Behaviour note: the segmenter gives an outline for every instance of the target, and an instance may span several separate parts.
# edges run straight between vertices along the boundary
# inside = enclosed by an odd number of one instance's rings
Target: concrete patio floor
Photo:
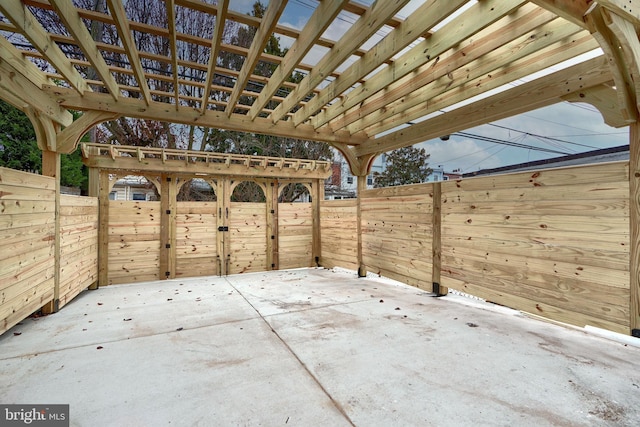
[[[342,270],[304,269],[217,277],[195,278],[113,286],[85,292],[55,315],[24,321],[0,337],[0,403],[70,404],[71,426],[287,426],[481,426],[640,426],[640,348],[575,329],[543,322],[507,309],[458,297],[433,298],[429,293],[375,276],[359,280],[353,272]]]

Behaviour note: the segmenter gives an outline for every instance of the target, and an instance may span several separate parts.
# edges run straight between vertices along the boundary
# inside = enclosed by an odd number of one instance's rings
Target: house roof
[[[562,101],[588,102],[599,108],[608,124],[619,127],[635,121],[635,48],[639,46],[635,31],[640,21],[637,13],[620,0],[481,0],[421,0],[377,1],[369,6],[344,0],[304,3],[313,10],[300,29],[285,24],[283,18],[299,1],[271,0],[261,20],[235,10],[235,1],[147,0],[148,17],[133,13],[130,2],[108,0],[104,12],[83,7],[84,0],[3,0],[0,4],[0,98],[67,127],[72,121],[67,109],[93,112],[91,123],[123,116],[321,141],[336,146],[352,164],[380,153]],[[288,49],[281,57],[263,52],[272,35],[287,41]],[[228,28],[255,28],[247,47],[224,32]],[[230,67],[229,58],[243,65]],[[299,82],[289,79],[297,71]]]
[[[575,166],[587,164],[628,160],[629,158],[629,145],[624,145],[581,153],[522,163],[496,168],[484,169],[477,171],[463,174],[463,178],[485,175],[491,175],[501,173],[524,171],[553,167]]]

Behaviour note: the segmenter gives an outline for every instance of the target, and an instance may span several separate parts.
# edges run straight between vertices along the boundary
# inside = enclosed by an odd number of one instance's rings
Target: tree
[[[42,156],[41,151],[38,147],[34,130],[30,120],[23,112],[0,99],[0,165],[9,168],[36,173],[40,173],[42,166]],[[81,152],[78,148],[74,153],[61,156],[61,185],[80,188],[86,191],[88,179],[88,171],[82,162]]]
[[[315,142],[273,137],[226,130],[216,130],[193,125],[189,126],[157,121],[123,117],[102,124],[95,130],[96,141],[104,143],[220,152],[285,157],[298,157],[319,160],[331,160],[334,154],[327,145]],[[133,32],[135,43],[140,52],[141,65],[145,71],[161,76],[177,73],[180,77],[179,91],[182,96],[180,103],[196,109],[201,108],[200,101],[206,92],[209,100],[208,109],[223,110],[236,81],[236,73],[242,69],[245,59],[241,54],[222,49],[216,59],[217,70],[214,77],[212,88],[205,88],[206,71],[199,67],[180,65],[174,71],[170,62],[159,59],[173,56],[168,38],[142,32]],[[186,7],[177,7],[176,12],[176,32],[205,41],[211,40],[216,23],[214,15]],[[129,0],[123,4],[128,17],[136,22],[166,29],[168,17],[165,2],[150,2],[146,0]],[[249,82],[235,109],[236,114],[245,114],[278,65],[269,61],[259,61],[252,73],[261,77]],[[227,20],[224,27],[222,43],[249,48],[258,29]],[[184,63],[208,64],[211,49],[208,43],[179,43],[177,56]],[[93,38],[107,45],[117,46],[121,44],[116,27],[93,21],[90,29]],[[37,8],[38,19],[52,33],[65,34],[66,30],[55,11]],[[128,92],[128,96],[138,98],[142,97],[134,73],[114,72],[113,75],[122,90]],[[175,88],[172,79],[166,78],[147,79],[154,98],[172,97]],[[105,49],[101,51],[108,65],[126,69],[130,68],[129,59],[125,53],[117,50]],[[283,58],[288,49],[281,46],[279,37],[271,35],[263,52]],[[74,0],[78,7],[99,12],[108,11],[104,0]],[[284,97],[290,92],[292,83],[298,83],[304,76],[296,70],[288,79],[288,84],[279,89],[279,95]],[[261,19],[268,8],[257,0],[248,14]],[[78,68],[86,78],[95,79],[96,74],[92,67]],[[84,56],[79,47],[70,44],[66,49],[77,50],[78,57]],[[265,108],[272,109],[278,106],[271,101]],[[93,90],[104,91],[104,87],[96,86]],[[283,198],[296,197],[297,191]]]
[[[425,150],[410,146],[395,150],[387,155],[387,162],[385,170],[382,173],[374,172],[374,188],[411,184],[424,182],[428,176],[432,173],[432,169],[428,167],[427,161],[430,156]]]

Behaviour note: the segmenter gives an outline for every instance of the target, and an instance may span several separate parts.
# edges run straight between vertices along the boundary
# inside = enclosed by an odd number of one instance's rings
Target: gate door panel
[[[229,212],[229,228],[228,235],[229,249],[227,274],[233,274],[249,272],[267,271],[267,216],[265,203],[231,202]]]
[[[195,277],[221,274],[217,254],[217,201],[208,202],[196,201],[177,202],[176,231],[176,277]]]

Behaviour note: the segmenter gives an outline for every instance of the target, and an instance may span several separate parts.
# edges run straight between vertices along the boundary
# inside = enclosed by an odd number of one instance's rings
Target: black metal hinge
[[[222,231],[222,232],[226,231],[230,231],[229,230],[228,226],[219,226],[218,229],[218,231]]]
[[[166,245],[165,243],[165,248],[169,249],[170,247],[171,249],[171,246],[168,242]]]

